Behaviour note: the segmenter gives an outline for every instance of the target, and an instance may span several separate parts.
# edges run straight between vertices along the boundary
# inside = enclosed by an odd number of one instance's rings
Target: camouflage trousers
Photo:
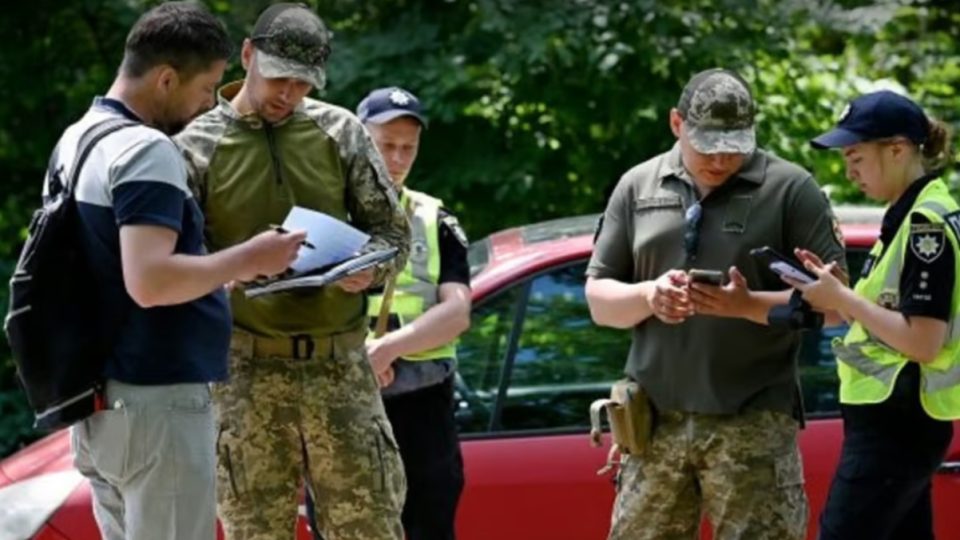
[[[369,365],[364,346],[365,330],[314,340],[315,348],[306,359],[289,358],[294,352],[285,355],[265,354],[254,337],[236,330],[231,345],[231,382],[214,387],[214,398],[218,411],[218,509],[228,540],[291,540],[298,514],[298,489],[302,480],[315,495],[317,525],[325,540],[403,540],[403,532],[400,518],[407,486],[397,445],[383,407],[377,383]]]
[[[705,515],[712,525],[715,540],[802,540],[805,536],[808,510],[800,458],[796,440],[797,424],[789,415],[765,411],[752,411],[737,415],[724,416],[669,412],[660,413],[652,444],[643,456],[623,456],[618,477],[618,490],[613,512],[609,540],[694,540],[698,538],[701,519]]]

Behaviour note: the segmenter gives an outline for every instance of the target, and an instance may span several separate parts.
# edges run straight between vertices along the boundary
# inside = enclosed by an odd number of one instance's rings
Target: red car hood
[[[0,462],[0,488],[34,477],[50,473],[74,470],[71,451],[69,430],[65,429],[48,436],[32,444]]]
[[[69,440],[69,431],[64,429],[35,443],[0,463],[0,538],[21,538],[36,533],[83,483],[83,477],[73,466]],[[41,536],[48,539],[52,536]]]

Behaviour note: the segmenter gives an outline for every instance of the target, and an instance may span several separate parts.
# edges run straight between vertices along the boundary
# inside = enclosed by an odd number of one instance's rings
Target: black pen
[[[289,232],[289,231],[279,225],[270,225],[270,229],[271,228],[278,233],[285,234]],[[304,239],[300,244],[309,249],[316,249],[316,247],[310,242]]]

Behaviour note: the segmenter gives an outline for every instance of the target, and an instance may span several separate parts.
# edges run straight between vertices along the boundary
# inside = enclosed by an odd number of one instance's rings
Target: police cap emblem
[[[399,89],[397,89],[390,93],[389,98],[392,103],[398,106],[403,107],[410,103],[410,97],[406,93]]]

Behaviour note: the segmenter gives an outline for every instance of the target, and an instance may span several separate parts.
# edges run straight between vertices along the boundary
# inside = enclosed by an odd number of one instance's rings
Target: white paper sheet
[[[321,212],[299,207],[293,207],[282,225],[287,231],[305,230],[307,234],[307,241],[315,247],[301,246],[297,258],[290,267],[297,273],[306,272],[324,266],[342,261],[356,254],[370,240],[368,235],[346,223]]]

